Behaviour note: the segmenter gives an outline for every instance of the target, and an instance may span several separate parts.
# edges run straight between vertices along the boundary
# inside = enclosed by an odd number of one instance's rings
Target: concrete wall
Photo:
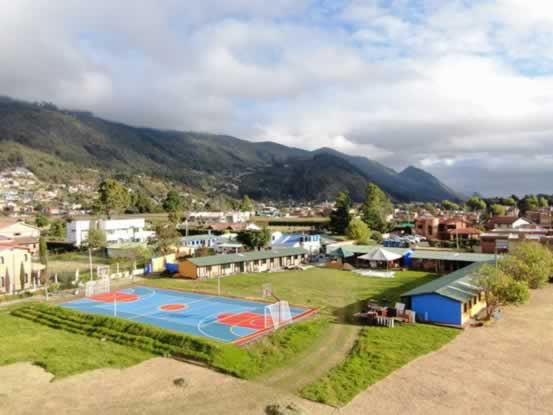
[[[31,255],[27,250],[18,248],[0,250],[0,294],[10,294],[20,290],[32,288],[32,268]],[[24,276],[24,286],[21,285],[20,271],[22,262],[23,263],[25,275]]]

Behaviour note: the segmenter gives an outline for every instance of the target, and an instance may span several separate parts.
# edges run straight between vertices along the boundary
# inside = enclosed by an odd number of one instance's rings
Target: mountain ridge
[[[287,146],[271,141],[253,142],[227,135],[135,127],[118,122],[102,119],[87,111],[62,110],[50,103],[31,103],[0,96],[0,144],[7,148],[11,142],[18,144],[18,151],[32,150],[35,158],[43,154],[48,163],[55,163],[52,158],[83,168],[96,169],[107,173],[135,174],[140,173],[169,179],[206,192],[222,191],[236,197],[252,193],[256,199],[284,200],[332,200],[340,190],[349,190],[354,201],[362,201],[368,182],[374,182],[393,198],[402,201],[436,201],[445,199],[458,200],[458,195],[432,175],[414,167],[400,173],[368,158],[348,155],[329,148],[323,148],[312,151]],[[42,169],[43,174],[48,174],[47,169]]]

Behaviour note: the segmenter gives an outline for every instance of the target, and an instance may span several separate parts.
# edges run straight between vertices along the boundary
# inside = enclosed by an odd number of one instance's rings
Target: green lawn
[[[294,304],[321,308],[325,312],[334,312],[341,309],[349,310],[351,306],[359,301],[373,298],[392,303],[398,300],[400,294],[433,279],[434,275],[423,272],[411,271],[397,272],[394,278],[385,279],[364,277],[352,272],[322,268],[313,268],[303,271],[288,271],[271,273],[238,274],[221,279],[222,295],[234,296],[260,299],[263,284],[271,282],[275,295]],[[217,280],[191,280],[166,277],[167,278],[152,278],[145,281],[142,285],[163,288],[199,291],[209,293],[217,293]]]
[[[1,310],[0,315],[0,365],[5,365],[17,362],[28,361],[41,366],[56,376],[61,377],[67,376],[93,369],[108,367],[122,368],[131,366],[141,362],[153,356],[153,355],[137,349],[99,340],[54,329],[9,315],[6,310]]]
[[[304,398],[335,406],[339,406],[348,402],[360,392],[364,390],[370,385],[375,383],[419,356],[429,353],[441,347],[450,341],[462,331],[457,329],[424,325],[403,325],[392,329],[377,327],[367,327],[363,329],[355,345],[343,363],[332,370],[323,378],[304,388],[300,393]]]

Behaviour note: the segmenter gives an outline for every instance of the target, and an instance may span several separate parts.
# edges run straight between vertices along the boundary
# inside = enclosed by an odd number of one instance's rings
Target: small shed
[[[462,326],[472,317],[479,313],[485,306],[484,296],[481,289],[478,285],[476,278],[479,270],[484,262],[472,264],[420,286],[401,295],[402,300],[408,308],[416,312],[417,320],[457,326]]]

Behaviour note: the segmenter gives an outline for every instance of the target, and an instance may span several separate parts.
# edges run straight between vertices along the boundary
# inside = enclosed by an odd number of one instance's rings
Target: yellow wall
[[[477,297],[473,298],[472,304],[469,308],[467,312],[464,312],[464,304],[460,305],[462,313],[462,324],[465,324],[469,319],[477,314],[482,310],[485,308],[486,304],[484,298],[484,294],[480,294],[480,299]]]
[[[151,260],[152,266],[152,271],[155,272],[161,272],[165,271],[165,264],[168,263],[175,263],[176,261],[176,256],[173,252],[173,254],[169,254],[164,256],[152,258]]]
[[[32,288],[32,266],[31,255],[27,250],[18,248],[14,248],[6,250],[0,250],[0,293],[10,293],[24,289]],[[21,283],[20,273],[22,262],[24,265],[24,269],[26,276],[26,282],[22,288]],[[10,287],[7,286],[7,278],[9,275]],[[2,285],[2,277],[4,282]]]

